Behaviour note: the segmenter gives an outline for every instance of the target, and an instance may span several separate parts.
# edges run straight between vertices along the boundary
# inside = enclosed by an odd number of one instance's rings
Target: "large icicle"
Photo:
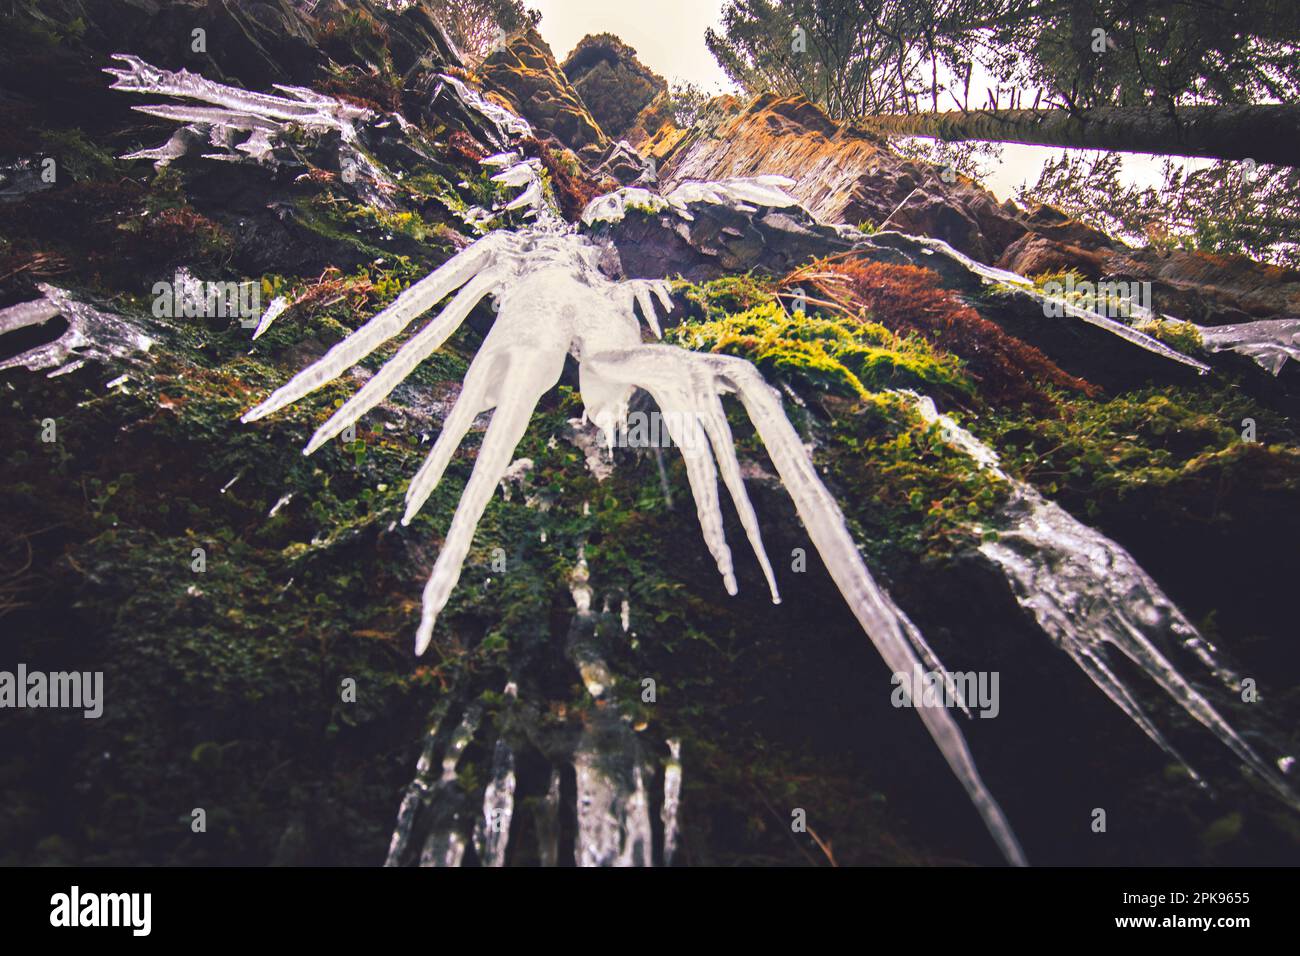
[[[516,783],[513,752],[503,739],[496,742],[493,765],[493,777],[486,787],[481,816],[475,826],[474,843],[481,865],[489,867],[500,867],[504,865],[514,807],[514,796]]]
[[[1155,354],[1196,369],[1203,374],[1211,371],[1208,365],[1177,350],[1124,322],[1064,301],[1056,301],[1065,314],[1091,324]],[[1021,292],[1040,301],[1048,301],[1048,297],[1036,288],[1031,280],[1016,273],[983,264],[960,252],[944,241],[933,237],[914,236],[896,233],[907,241],[919,245],[928,254],[941,254],[963,265],[972,273],[989,282],[1012,286]],[[1132,307],[1134,317],[1140,319],[1154,319],[1154,314],[1135,303]]]
[[[1115,648],[1155,681],[1185,712],[1206,727],[1289,804],[1300,809],[1300,801],[1283,780],[1180,673],[1157,647],[1157,642],[1172,642],[1196,658],[1229,692],[1240,692],[1240,679],[1217,660],[1214,649],[1123,547],[1083,524],[1027,484],[1011,478],[1001,469],[997,454],[947,416],[938,414],[931,399],[912,396],[923,419],[938,424],[948,443],[970,455],[981,466],[1012,486],[1012,497],[1003,510],[1004,527],[998,527],[996,540],[982,541],[979,551],[1005,574],[1020,605],[1031,614],[1043,630],[1145,734],[1199,780],[1193,770],[1156,727],[1132,692],[1106,662],[1105,645]]]
[[[450,292],[484,270],[492,262],[496,248],[502,244],[501,233],[491,233],[468,247],[429,275],[409,287],[390,305],[355,332],[333,347],[320,359],[304,370],[241,418],[245,422],[255,421],[280,409],[327,384],[406,328],[417,316],[427,311]]]
[[[497,231],[459,254],[247,414],[245,420],[259,419],[334,379],[464,282],[474,283],[397,354],[313,440],[312,449],[371,407],[451,332],[477,296],[497,296],[499,313],[465,378],[464,387],[430,455],[409,487],[404,521],[410,521],[434,487],[474,417],[491,408],[491,421],[424,592],[415,649],[421,654],[431,641],[434,624],[457,582],[479,520],[514,455],[538,400],[558,381],[568,355],[577,361],[586,417],[606,430],[625,420],[629,398],[640,387],[657,400],[683,453],[703,535],[729,591],[735,594],[736,580],[723,530],[718,488],[719,469],[776,601],[780,598],[742,478],[719,396],[738,392],[809,534],[846,601],[891,671],[906,674],[934,658],[915,628],[876,583],[862,559],[836,503],[821,482],[798,435],[785,417],[779,396],[746,361],[643,342],[638,316],[657,333],[654,297],[667,310],[669,288],[661,282],[616,283],[600,272],[601,248],[546,216],[535,225],[517,232]],[[640,764],[611,779],[595,758],[601,747],[589,739],[574,758],[587,811],[580,833],[579,857],[591,861],[634,860],[650,852],[645,787]],[[1005,818],[984,785],[952,715],[944,708],[920,707],[918,713],[1009,863],[1024,864],[1024,856]],[[788,206],[795,202],[781,190],[790,182],[775,176],[680,186],[669,199],[682,213],[691,202]],[[636,826],[612,857],[607,828],[611,812]],[[436,857],[456,853],[456,847],[437,847]],[[522,182],[528,177],[505,174],[507,181]]]
[[[1275,376],[1279,374],[1288,359],[1300,361],[1300,318],[1286,318],[1220,326],[1196,326],[1203,344],[1210,351],[1232,350],[1248,357]]]
[[[778,394],[748,362],[734,357],[694,353],[666,345],[647,345],[634,349],[599,353],[589,359],[595,374],[608,380],[637,384],[654,394],[684,394],[693,409],[704,409],[723,392],[737,393],[796,507],[799,517],[842,595],[887,666],[894,673],[912,673],[919,663],[912,636],[917,630],[877,584],[862,559],[836,502],[822,483],[799,436],[786,417]],[[943,708],[919,707],[919,715],[1009,862],[1024,864],[1024,855],[1003,813],[983,783],[962,734],[951,715]],[[706,537],[723,570],[721,528],[715,528],[716,490],[710,496],[708,480],[691,480]],[[728,591],[734,587],[726,569]],[[689,477],[692,456],[686,456]]]

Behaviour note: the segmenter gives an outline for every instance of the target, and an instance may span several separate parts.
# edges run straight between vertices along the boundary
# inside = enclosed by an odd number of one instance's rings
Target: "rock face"
[[[1199,770],[1215,772],[1215,802],[1190,786],[1078,671],[978,551],[997,541],[1006,491],[971,454],[949,447],[895,390],[922,392],[1001,457],[1005,471],[1125,547],[1193,621],[1212,620],[1219,651],[1265,685],[1262,708],[1216,689],[1255,741],[1291,727],[1277,753],[1300,751],[1293,576],[1271,545],[1300,537],[1300,440],[1284,402],[1287,379],[1215,353],[1205,376],[1092,324],[1049,317],[1031,292],[999,289],[978,265],[910,228],[1021,271],[1131,263],[1192,309],[1280,311],[1292,303],[1286,274],[1241,262],[1133,251],[1044,209],[1022,212],[910,162],[796,101],[719,99],[700,128],[654,127],[661,93],[639,111],[643,156],[663,158],[676,180],[779,168],[824,221],[760,188],[670,202],[648,182],[627,191],[620,215],[580,217],[645,172],[639,156],[613,142],[536,36],[520,38],[495,66],[495,93],[460,68],[427,3],[234,1],[24,0],[0,7],[0,387],[6,395],[0,481],[0,664],[104,672],[104,719],[27,708],[0,721],[0,864],[376,864],[382,861],[547,864],[584,861],[574,831],[606,831],[598,805],[634,821],[641,860],[729,865],[818,863],[831,848],[841,864],[998,863],[999,858],[942,762],[917,758],[919,726],[891,700],[890,685],[748,425],[734,432],[739,465],[783,592],[771,605],[759,563],[736,547],[737,595],[727,594],[689,502],[697,476],[660,437],[607,449],[583,416],[578,368],[540,401],[501,495],[494,495],[425,659],[409,652],[420,592],[478,457],[459,453],[415,524],[401,525],[405,482],[433,446],[499,313],[486,302],[356,427],[355,439],[299,454],[309,435],[378,368],[370,359],[313,397],[254,424],[240,416],[478,238],[528,227],[550,205],[600,246],[593,264],[610,278],[674,278],[664,340],[700,354],[750,359],[778,393],[863,554],[948,667],[1000,673],[1006,705],[998,719],[967,722],[970,747],[1036,864],[1295,864],[1300,852],[1293,821],[1207,742],[1178,730]],[[329,95],[336,124],[193,122],[164,169],[138,155],[178,131],[170,114],[131,109],[165,101],[111,89],[102,68],[123,51],[282,99],[279,82]],[[158,312],[157,282],[261,288],[251,314]],[[1123,806],[1124,839],[1100,840],[1067,809],[1086,791],[1101,806]],[[785,806],[806,807],[826,847],[791,839]],[[211,827],[201,836],[176,817],[201,791]],[[1051,395],[1050,407],[1021,402],[1004,371]],[[504,811],[508,846],[476,825]],[[862,308],[832,308],[841,277]],[[744,542],[743,515],[726,512],[726,538]],[[486,168],[479,160],[512,150],[523,163]],[[207,29],[207,54],[189,52],[192,27]],[[41,181],[39,158],[57,159],[58,182]],[[499,104],[528,103],[532,129]],[[371,356],[384,362],[415,340],[406,337]],[[1135,690],[1163,721],[1162,698]]]
[[[594,167],[609,149],[611,140],[558,65],[548,45],[533,28],[509,40],[507,45],[487,58],[480,68],[484,84],[505,99],[514,111],[576,153]]]
[[[640,114],[652,101],[666,93],[668,85],[663,78],[640,63],[635,50],[610,33],[585,36],[564,61],[562,70],[606,133],[616,139],[630,139]]]
[[[1090,278],[1152,282],[1155,309],[1206,325],[1300,313],[1300,274],[1240,257],[1216,257],[1196,252],[1135,250],[1048,207],[1025,211],[1011,202],[1001,202],[968,178],[956,174],[948,183],[941,169],[898,157],[874,133],[835,123],[808,100],[762,94],[746,105],[731,97],[716,98],[695,128],[684,132],[668,125],[641,148],[660,162],[661,178],[670,186],[688,180],[778,173],[797,180],[792,192],[819,218],[828,222],[888,228],[940,238],[975,260],[1026,275],[1074,269]]]

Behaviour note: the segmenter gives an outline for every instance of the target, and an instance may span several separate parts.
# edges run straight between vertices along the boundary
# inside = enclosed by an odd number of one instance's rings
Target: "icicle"
[[[427,733],[421,754],[417,762],[416,775],[408,786],[401,803],[385,863],[387,867],[398,866],[406,851],[420,805],[432,785],[430,778],[435,759],[437,733],[441,724],[442,712],[438,711],[435,716]]]
[[[399,333],[417,317],[428,310],[454,289],[463,284],[489,265],[503,241],[500,233],[492,233],[467,247],[428,276],[409,287],[390,305],[355,332],[333,347],[319,360],[278,389],[266,400],[244,415],[241,420],[247,422],[258,420],[333,381],[345,370],[363,359],[381,345]]]
[[[1123,547],[1083,524],[1028,485],[1010,478],[1001,468],[996,453],[935,408],[931,399],[912,396],[923,419],[938,424],[947,441],[1014,488],[995,539],[982,542],[978,550],[1005,574],[1018,601],[1046,633],[1148,737],[1199,780],[1194,771],[1155,726],[1131,692],[1105,661],[1105,644],[1117,649],[1152,679],[1190,716],[1202,724],[1293,807],[1300,808],[1300,799],[1156,647],[1155,640],[1168,640],[1194,656],[1229,692],[1239,692],[1240,678],[1218,662],[1213,649]]]
[[[0,334],[43,324],[60,315],[70,326],[58,339],[26,351],[0,362],[0,370],[23,367],[31,371],[51,369],[47,377],[56,377],[75,370],[89,360],[105,362],[127,358],[137,352],[148,352],[155,341],[121,317],[100,311],[73,298],[70,293],[42,282],[36,286],[43,297],[0,309]]]
[[[561,775],[557,768],[551,772],[550,782],[546,796],[538,803],[535,815],[540,865],[544,867],[556,867],[558,859],[559,813],[561,798]]]
[[[476,305],[491,289],[497,278],[491,271],[478,275],[459,291],[448,306],[423,329],[404,344],[386,364],[314,434],[304,450],[304,454],[311,454],[327,441],[340,433],[388,396],[416,367],[443,344],[453,334]]]
[[[254,341],[267,331],[271,325],[288,307],[290,303],[284,296],[276,296],[262,315],[252,336]]]
[[[638,387],[650,392],[665,414],[672,439],[681,447],[703,535],[729,593],[738,587],[724,535],[718,487],[719,469],[776,601],[776,583],[743,482],[719,396],[737,391],[831,574],[873,644],[894,672],[910,673],[924,641],[870,575],[834,501],[821,482],[797,433],[785,418],[779,395],[743,360],[644,343],[632,303],[638,301],[646,324],[657,326],[651,294],[670,307],[666,283],[613,283],[600,272],[601,249],[550,221],[518,233],[499,231],[457,256],[248,414],[247,420],[263,416],[331,380],[471,276],[486,272],[471,294],[500,292],[498,317],[466,374],[465,384],[432,450],[408,489],[405,522],[409,522],[438,483],[449,460],[478,413],[493,408],[491,422],[424,592],[415,649],[421,654],[429,644],[435,622],[456,583],[480,517],[509,464],[539,398],[558,381],[567,354],[578,360],[580,386],[587,417],[606,428],[623,419],[630,394]],[[920,708],[920,716],[1010,863],[1024,863],[1023,855],[1003,815],[984,786],[952,716],[942,709]],[[575,758],[590,812],[583,859],[608,860],[608,840],[603,835],[615,798],[636,821],[634,845],[640,838],[644,784],[638,768],[629,768],[617,785],[601,778],[594,751],[580,751]],[[677,201],[786,206],[794,203],[780,188],[790,183],[776,176],[707,184],[687,184],[674,193]],[[403,348],[319,434],[326,436],[388,392],[430,350],[425,339],[441,316]],[[583,678],[594,697],[603,695],[611,680],[597,657],[582,662]],[[577,582],[573,590],[579,616],[590,614],[590,589]],[[455,300],[443,315],[458,312]]]
[[[354,134],[352,126],[354,121],[368,118],[373,115],[372,111],[314,93],[310,99],[296,92],[292,99],[258,93],[219,84],[182,69],[174,72],[154,67],[138,57],[127,54],[113,54],[112,58],[124,66],[103,68],[105,72],[116,78],[110,89],[139,93],[150,93],[203,101],[236,113],[249,114],[293,122],[299,125],[333,127],[350,137]]]
[[[1194,368],[1203,374],[1210,372],[1210,367],[1123,322],[1061,300],[1051,300],[1056,305],[1061,306],[1065,314],[1101,328],[1150,352]],[[926,250],[930,254],[939,253],[961,264],[971,272],[987,281],[1011,286],[1041,302],[1049,301],[1049,297],[1035,288],[1031,280],[1016,273],[986,265],[967,256],[940,239],[896,233]],[[1135,303],[1132,307],[1135,318],[1152,319],[1154,314]]]
[[[1205,348],[1214,351],[1232,350],[1248,357],[1275,376],[1279,375],[1288,359],[1300,361],[1300,318],[1289,318],[1210,327],[1196,326],[1197,331]]]
[[[474,839],[476,851],[483,866],[500,867],[504,865],[514,807],[515,777],[513,752],[503,739],[496,742],[493,765],[493,776],[485,791],[482,814],[476,825]]]
[[[601,753],[588,734],[574,755],[577,786],[577,831],[575,841],[575,856],[578,865],[583,867],[610,866],[622,867],[651,865],[651,831],[648,808],[648,799],[641,766],[633,761],[630,769],[619,765],[625,763],[624,754],[619,751]]]
[[[664,800],[660,815],[664,829],[663,858],[664,866],[671,866],[676,851],[678,838],[678,813],[682,780],[681,739],[671,738],[667,742],[671,754],[665,766],[664,777]]]

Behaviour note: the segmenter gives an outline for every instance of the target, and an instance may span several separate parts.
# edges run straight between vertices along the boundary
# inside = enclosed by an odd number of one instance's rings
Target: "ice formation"
[[[164,145],[123,155],[122,159],[151,159],[159,169],[189,153],[211,147],[217,151],[200,153],[206,159],[234,162],[270,163],[289,126],[319,133],[338,132],[338,163],[343,180],[356,183],[366,201],[390,207],[386,194],[392,187],[392,181],[358,146],[357,125],[375,118],[374,112],[302,87],[275,85],[285,96],[258,93],[217,83],[185,70],[167,71],[130,54],[113,54],[121,65],[103,69],[115,79],[110,89],[199,101],[204,106],[189,103],[137,106],[136,111],[185,124]]]
[[[489,232],[401,294],[394,302],[243,416],[245,422],[263,418],[336,379],[442,302],[441,310],[315,432],[304,451],[310,454],[376,406],[452,336],[480,300],[493,297],[498,313],[430,452],[408,487],[403,524],[409,524],[441,480],[452,456],[480,414],[493,415],[424,592],[415,650],[421,654],[457,581],[483,511],[506,473],[539,399],[556,384],[568,357],[577,361],[585,414],[612,442],[637,388],[650,394],[670,424],[670,437],[682,451],[703,537],[729,593],[738,589],[730,549],[724,537],[718,478],[728,492],[776,602],[780,597],[722,405],[723,396],[734,395],[745,408],[814,545],[859,623],[892,672],[946,671],[917,629],[876,582],[774,389],[744,360],[644,340],[642,322],[659,338],[659,311],[671,309],[669,285],[659,280],[612,281],[597,267],[605,250],[593,239],[563,222],[549,206],[540,167],[511,146],[530,126],[449,75],[438,88],[475,116],[502,152],[485,160],[498,184],[521,191],[504,207],[533,218],[527,227]],[[1102,642],[1119,647],[1255,770],[1285,792],[1285,785],[1151,644],[1147,634],[1162,627],[1213,667],[1212,651],[1122,549],[1077,523],[1023,485],[1016,487],[1024,518],[984,554],[1004,569],[1020,600],[1044,629],[1153,740],[1174,753],[1098,654]],[[349,162],[362,174],[362,196],[379,202],[386,174],[356,148],[357,124],[371,120],[369,112],[307,90],[280,86],[280,97],[226,87],[182,71],[173,74],[123,54],[113,88],[198,101],[206,105],[141,106],[142,111],[187,124],[164,146],[131,154],[162,165],[207,143],[218,148],[209,159],[269,161],[287,126],[339,132],[341,169]],[[576,856],[581,863],[649,862],[650,831],[645,769],[635,751],[586,736],[573,756],[580,796]],[[467,843],[454,794],[460,758],[481,716],[471,707],[443,747],[442,779],[433,780],[436,724],[399,814],[388,862],[404,857],[417,807],[431,804],[434,818],[419,857],[424,865],[460,865]],[[632,186],[593,200],[580,219],[585,227],[620,220],[630,207],[668,212],[688,222],[695,204],[716,202],[744,212],[797,206],[781,176],[683,183],[666,196]],[[953,715],[943,707],[916,709],[1007,861],[1023,865],[1024,855],[1003,814],[983,783]],[[490,865],[503,863],[514,790],[513,753],[500,740],[473,841],[479,858]],[[1205,371],[1207,366],[1122,323],[1071,306],[1070,314],[1153,352]],[[929,254],[947,255],[981,278],[1026,289],[1028,279],[974,262],[938,240],[902,236]],[[1051,580],[1080,557],[1097,560],[1077,586],[1091,586],[1097,614],[1085,615]],[[681,773],[676,747],[666,769],[663,814],[666,862],[674,849]],[[1261,341],[1275,371],[1294,346],[1293,328],[1248,332],[1223,348]],[[39,321],[50,306],[32,303],[0,314],[0,324]],[[599,697],[612,678],[593,659],[580,668],[590,693]],[[948,433],[989,467],[998,467],[992,452],[952,425]],[[277,300],[261,318],[259,336],[284,309]],[[579,618],[589,612],[590,593],[574,586]],[[616,752],[626,759],[615,776],[600,757]],[[558,771],[552,771],[551,819],[559,809]],[[485,225],[493,213],[475,208],[467,215]],[[1232,333],[1206,336],[1211,349]],[[542,862],[556,855],[552,838]],[[1061,567],[1043,563],[1068,554]]]
[[[1211,327],[1198,326],[1197,330],[1205,347],[1212,351],[1233,350],[1248,357],[1277,377],[1288,359],[1300,361],[1300,318],[1287,318]]]
[[[58,338],[0,362],[0,370],[21,366],[33,371],[51,369],[48,377],[55,377],[78,369],[89,359],[123,358],[138,352],[147,352],[154,343],[153,339],[119,316],[103,312],[73,298],[69,292],[42,282],[36,286],[42,297],[0,309],[0,335],[44,324],[59,316],[68,323],[68,327]]]
[[[1213,648],[1124,548],[1076,519],[1028,485],[1010,477],[1001,468],[997,454],[947,416],[938,413],[931,399],[912,396],[922,418],[939,426],[946,442],[969,455],[979,466],[1011,485],[1012,491],[995,538],[982,542],[978,550],[1004,573],[1017,600],[1041,628],[1140,729],[1199,782],[1200,777],[1168,741],[1106,658],[1107,646],[1120,652],[1164,690],[1185,713],[1203,725],[1288,803],[1300,810],[1300,801],[1282,779],[1172,664],[1157,645],[1175,645],[1194,658],[1231,693],[1240,692],[1241,679],[1220,663]]]
[[[602,248],[551,217],[539,217],[539,223],[517,231],[495,230],[453,257],[244,416],[246,422],[266,417],[337,378],[455,291],[449,302],[313,435],[304,452],[310,454],[373,408],[452,335],[481,298],[495,296],[498,315],[465,376],[463,389],[430,453],[408,486],[403,524],[409,524],[441,480],[453,454],[480,413],[494,413],[424,593],[415,651],[427,649],[437,617],[458,581],[477,524],[512,459],[539,399],[557,383],[568,355],[577,361],[585,415],[610,437],[625,423],[629,400],[637,388],[647,391],[665,414],[676,445],[712,450],[683,456],[704,539],[729,594],[737,591],[731,552],[724,535],[718,481],[721,476],[776,602],[780,597],[722,406],[723,395],[736,394],[749,414],[813,542],[856,617],[892,672],[912,672],[919,634],[871,576],[845,524],[840,509],[819,478],[801,438],[785,416],[780,397],[749,362],[734,357],[696,353],[669,345],[644,342],[636,311],[657,337],[659,330],[656,308],[670,308],[668,283],[655,280],[611,281],[597,267]],[[960,730],[947,710],[919,707],[918,712],[1009,862],[1025,862],[1010,826],[980,778]],[[773,177],[691,185],[685,195],[695,202],[794,204]],[[500,174],[501,181],[522,185],[531,181],[518,162]]]
[[[1068,302],[1058,302],[1065,314],[1098,327],[1145,350],[1196,369],[1203,375],[1211,370],[1208,365],[1177,350],[1127,323]],[[987,282],[1009,286],[1039,301],[1046,301],[1048,297],[1036,288],[1031,280],[1016,273],[983,264],[960,252],[944,241],[933,237],[913,236],[897,233],[898,237],[920,246],[925,253],[943,255],[959,263],[971,272]],[[1139,320],[1150,320],[1157,317],[1148,310],[1138,305],[1132,305],[1133,317]]]

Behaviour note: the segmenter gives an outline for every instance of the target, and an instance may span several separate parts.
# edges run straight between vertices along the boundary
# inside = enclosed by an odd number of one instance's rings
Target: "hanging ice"
[[[1277,377],[1288,359],[1300,361],[1300,318],[1287,318],[1209,327],[1197,325],[1197,331],[1205,347],[1213,351],[1233,350],[1248,357]]]
[[[271,162],[273,151],[286,142],[285,134],[291,126],[317,133],[336,131],[339,135],[337,162],[343,181],[356,183],[365,201],[388,207],[392,205],[386,194],[393,186],[391,178],[358,147],[357,125],[375,118],[374,112],[303,87],[275,85],[285,96],[259,93],[217,83],[185,70],[167,71],[129,54],[113,54],[120,65],[103,69],[114,78],[111,89],[197,101],[204,106],[191,103],[136,106],[134,110],[184,124],[167,142],[158,147],[127,153],[122,159],[152,159],[159,168],[194,151],[213,146],[218,151],[201,153],[207,159],[238,162],[246,159],[259,163]]]
[[[126,357],[138,352],[148,352],[154,341],[130,323],[118,316],[100,311],[76,299],[69,293],[55,286],[42,283],[37,285],[41,298],[0,309],[0,335],[26,328],[39,326],[59,316],[69,325],[57,338],[0,362],[0,371],[10,368],[24,367],[32,371],[50,369],[49,378],[75,371],[88,360],[104,361]]]
[[[1203,374],[1210,372],[1208,365],[1179,351],[1124,322],[1068,302],[1058,301],[1057,305],[1068,315],[1109,332],[1145,350],[1196,369]],[[1016,273],[983,264],[960,252],[947,243],[937,238],[895,233],[909,243],[918,245],[928,254],[939,254],[958,262],[972,273],[989,282],[1010,286],[1040,301],[1045,301],[1049,298],[1036,288],[1031,280]],[[1138,320],[1152,320],[1157,317],[1149,310],[1137,304],[1131,304],[1132,316]]]
[[[1017,600],[1041,628],[1142,731],[1199,781],[1198,776],[1164,736],[1106,658],[1106,646],[1119,651],[1161,687],[1188,715],[1201,723],[1289,804],[1300,809],[1300,801],[1277,774],[1173,665],[1156,645],[1162,641],[1173,643],[1197,659],[1214,678],[1232,693],[1240,692],[1240,679],[1217,660],[1214,650],[1136,561],[1118,544],[1080,522],[1025,483],[1013,479],[1002,470],[996,453],[945,415],[938,414],[931,399],[911,395],[922,418],[939,425],[946,442],[971,456],[979,465],[1012,486],[1012,496],[1002,511],[1006,526],[997,528],[997,539],[984,541],[978,550],[1004,572]]]
[[[497,298],[498,315],[466,374],[462,391],[430,453],[408,487],[403,523],[409,523],[439,483],[455,451],[478,415],[492,410],[492,418],[423,595],[423,610],[416,637],[417,654],[427,649],[437,617],[457,583],[477,525],[524,434],[539,399],[557,383],[567,357],[576,359],[586,416],[609,435],[626,422],[628,402],[637,387],[649,393],[664,414],[674,444],[703,451],[683,456],[703,536],[729,594],[737,591],[731,551],[725,539],[718,481],[726,487],[776,602],[780,595],[745,486],[721,397],[736,394],[749,415],[830,574],[891,672],[911,673],[919,659],[913,645],[919,633],[874,581],[849,533],[839,507],[820,480],[800,436],[786,418],[779,395],[748,362],[735,357],[696,353],[669,345],[644,343],[637,315],[658,334],[656,307],[669,307],[669,285],[660,281],[612,282],[597,268],[602,249],[555,219],[546,217],[519,232],[495,231],[459,253],[245,415],[244,421],[259,420],[335,379],[454,292],[439,314],[400,347],[393,357],[315,433],[304,451],[310,454],[380,402],[454,333],[476,304],[488,294]],[[1023,854],[1005,818],[984,785],[952,715],[940,707],[916,709],[1009,862],[1023,864]],[[684,186],[673,195],[695,201],[789,206],[796,202],[778,188],[788,180],[761,178]]]

